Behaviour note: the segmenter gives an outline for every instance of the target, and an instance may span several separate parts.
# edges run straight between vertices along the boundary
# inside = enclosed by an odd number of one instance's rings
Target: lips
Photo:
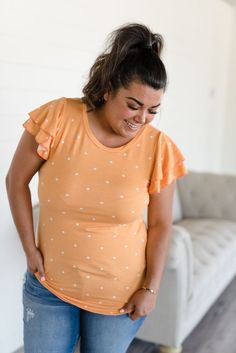
[[[141,125],[137,125],[130,122],[126,120],[125,121],[126,123],[129,128],[133,130],[138,130],[136,129],[140,128]]]

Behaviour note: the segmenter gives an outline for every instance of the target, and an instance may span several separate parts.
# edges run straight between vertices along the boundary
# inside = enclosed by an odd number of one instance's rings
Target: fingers
[[[42,265],[38,266],[38,271],[40,278],[41,281],[45,281],[45,273],[43,265],[41,264]]]

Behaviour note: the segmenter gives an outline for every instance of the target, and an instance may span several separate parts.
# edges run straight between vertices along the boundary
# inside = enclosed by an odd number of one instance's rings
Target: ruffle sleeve
[[[22,125],[30,134],[34,136],[36,141],[38,144],[37,152],[41,158],[47,160],[49,156],[50,151],[54,144],[55,138],[59,129],[60,122],[63,114],[66,99],[63,97],[48,102],[44,104],[38,108],[28,113],[29,117]]]
[[[180,150],[176,145],[171,138],[162,132],[159,133],[156,149],[156,155],[149,186],[148,191],[150,194],[161,191],[161,189],[168,185],[173,181],[180,177],[185,175],[188,173],[184,163],[185,158]]]

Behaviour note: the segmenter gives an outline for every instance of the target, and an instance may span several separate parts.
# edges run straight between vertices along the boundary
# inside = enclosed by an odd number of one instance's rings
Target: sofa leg
[[[161,345],[159,347],[159,352],[162,353],[181,353],[183,348],[182,346],[178,347],[179,348],[175,347],[173,347]]]

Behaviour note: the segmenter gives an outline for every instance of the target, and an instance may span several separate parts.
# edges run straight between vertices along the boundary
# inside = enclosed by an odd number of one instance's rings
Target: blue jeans
[[[90,312],[63,301],[52,293],[42,285],[32,273],[26,270],[24,281],[22,294],[23,302],[24,344],[24,353],[73,353],[80,338],[80,353],[125,353],[139,328],[147,316],[143,316],[137,320],[132,320],[127,314],[117,315],[105,315]]]

